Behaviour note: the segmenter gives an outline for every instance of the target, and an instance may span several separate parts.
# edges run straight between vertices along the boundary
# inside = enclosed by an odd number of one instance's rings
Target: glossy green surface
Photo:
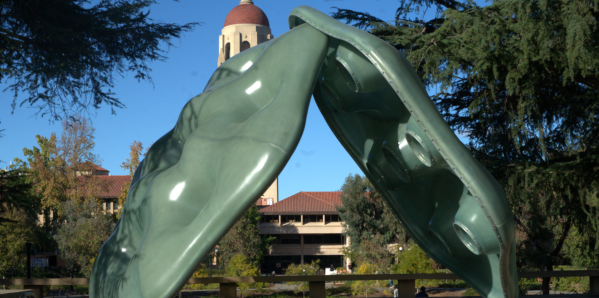
[[[379,191],[415,241],[433,258],[461,277],[484,297],[518,297],[513,218],[503,190],[486,169],[475,160],[443,120],[409,62],[397,50],[375,36],[341,23],[312,8],[303,6],[293,10],[289,19],[291,29],[306,22],[329,36],[330,40],[326,58],[314,91],[314,98],[327,122],[339,140]]]
[[[208,253],[236,220],[266,189],[281,171],[295,149],[303,131],[311,92],[333,132],[380,192],[411,235],[429,255],[463,278],[480,293],[488,297],[517,297],[517,285],[514,250],[514,225],[503,190],[485,169],[474,159],[441,118],[411,66],[394,48],[370,34],[341,23],[309,7],[298,7],[292,11],[289,21],[292,30],[271,41],[259,45],[231,58],[217,69],[203,93],[187,102],[174,128],[154,144],[135,174],[122,215],[113,234],[104,245],[95,261],[90,282],[90,297],[172,297],[191,275],[204,255]]]
[[[154,143],[136,172],[121,217],[113,234],[103,246],[95,261],[90,281],[90,297],[117,297],[126,298],[173,297],[195,270],[204,255],[211,251],[216,243],[269,186],[279,174],[295,149],[303,132],[310,97],[326,51],[328,38],[310,26],[303,26],[233,57],[217,69],[203,93],[189,101],[183,109],[174,129]]]

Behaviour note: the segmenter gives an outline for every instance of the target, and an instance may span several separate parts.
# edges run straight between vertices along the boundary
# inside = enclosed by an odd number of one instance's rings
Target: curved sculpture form
[[[509,207],[502,189],[493,178],[470,154],[442,119],[411,66],[394,48],[370,34],[341,23],[311,8],[303,6],[293,10],[289,19],[291,30],[279,37],[238,54],[220,66],[213,75],[203,93],[191,99],[183,109],[175,127],[153,145],[135,173],[121,217],[113,234],[103,246],[94,264],[90,281],[90,298],[119,297],[172,297],[191,275],[200,261],[243,213],[266,189],[286,164],[296,147],[303,131],[311,92],[330,127],[346,149],[380,192],[408,232],[429,255],[452,270],[485,297],[518,297],[515,261],[514,226]]]

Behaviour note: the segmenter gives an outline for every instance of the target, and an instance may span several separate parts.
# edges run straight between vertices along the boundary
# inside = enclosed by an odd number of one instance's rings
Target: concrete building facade
[[[349,244],[349,239],[342,234],[343,228],[339,215],[335,207],[341,205],[340,192],[301,192],[260,210],[263,217],[259,227],[259,234],[275,236],[275,242],[271,247],[261,266],[262,273],[270,273],[274,271],[278,274],[282,274],[291,263],[297,264],[310,263],[314,260],[320,260],[320,267],[347,267],[350,261],[343,257],[342,248]]]

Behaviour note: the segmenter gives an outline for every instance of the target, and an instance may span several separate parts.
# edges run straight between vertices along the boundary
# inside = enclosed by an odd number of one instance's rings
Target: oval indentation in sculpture
[[[335,62],[337,69],[352,91],[360,93],[368,93],[386,88],[388,88],[389,84],[378,69],[361,53],[352,46],[344,42],[340,42],[336,53]]]
[[[451,250],[441,235],[442,234],[437,233],[430,225],[429,227],[429,235],[433,241],[439,248],[450,256],[452,256],[452,254]]]
[[[432,165],[429,151],[423,143],[420,137],[413,132],[409,131],[410,132],[406,132],[406,140],[412,151],[421,163],[428,167]]]
[[[358,83],[354,79],[351,74],[351,70],[345,61],[344,61],[340,58],[335,59],[335,64],[336,68],[340,75],[344,80],[350,89],[355,92],[358,92]]]
[[[482,255],[499,254],[501,250],[497,236],[485,214],[474,198],[468,194],[460,200],[460,206],[455,216],[455,220],[453,224],[454,230],[461,241],[471,252],[477,255]]]
[[[410,183],[410,176],[408,171],[406,168],[397,156],[389,149],[384,146],[382,149],[383,155],[385,159],[389,164],[394,173],[403,181],[407,183]]]
[[[387,180],[382,173],[382,171],[375,165],[371,162],[367,162],[367,167],[369,172],[373,175],[375,179],[379,184],[380,185],[386,187],[384,188],[388,188],[388,185]]]

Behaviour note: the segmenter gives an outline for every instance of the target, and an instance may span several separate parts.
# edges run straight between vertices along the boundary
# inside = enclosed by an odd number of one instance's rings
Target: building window
[[[240,53],[241,52],[242,52],[250,48],[250,43],[247,41],[243,41],[241,45]]]
[[[313,261],[318,261],[319,259],[321,268],[327,268],[331,266],[332,265],[337,268],[340,267],[344,267],[344,257],[341,255],[304,255],[304,264],[309,264]]]
[[[281,218],[281,222],[284,223],[290,223],[288,222],[296,223],[300,223],[301,221],[301,215],[282,215]]]
[[[113,210],[116,210],[114,211],[118,210],[118,202],[117,201],[113,201]]]
[[[273,244],[297,244],[297,245],[301,244],[301,235],[297,234],[292,234],[288,235],[282,234],[284,235],[271,235],[275,237]]]
[[[107,201],[106,201],[102,204],[104,204],[104,209],[106,210],[110,210],[110,203]]]
[[[225,48],[225,61],[229,59],[230,57],[230,43],[226,43]]]
[[[332,245],[344,245],[345,243],[345,237],[341,234],[305,234],[304,237],[304,244],[311,244]]]
[[[261,222],[266,223],[278,223],[279,221],[279,216],[277,215],[264,215],[262,218]]]
[[[327,224],[329,222],[339,222],[340,220],[339,215],[327,215],[325,216]]]
[[[305,223],[314,222],[318,222],[322,223],[323,221],[323,215],[304,215],[304,221]]]

